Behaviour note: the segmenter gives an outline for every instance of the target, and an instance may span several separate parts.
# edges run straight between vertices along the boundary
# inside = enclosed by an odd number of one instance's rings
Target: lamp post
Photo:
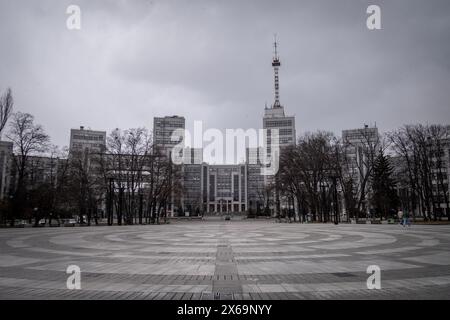
[[[36,207],[33,209],[35,221],[35,226],[38,226],[38,208]]]
[[[110,227],[113,223],[113,205],[114,187],[114,180],[111,176],[111,178],[109,178],[109,190],[108,209],[108,225],[110,225]]]
[[[339,222],[339,214],[338,203],[337,184],[337,179],[336,175],[332,175],[333,189],[333,203],[334,219],[334,223],[336,226]]]
[[[142,221],[143,215],[143,194],[141,190],[139,190],[139,224],[141,224],[144,222]]]
[[[326,201],[325,188],[326,186],[324,182],[322,180],[319,185],[319,186],[321,190],[322,200],[321,217],[321,221],[322,223],[325,222],[326,212],[325,214],[326,208]]]
[[[6,213],[4,216],[4,220],[6,224],[7,222],[8,217],[10,217],[12,222],[14,214],[14,207],[15,209],[14,202],[14,196],[12,195],[10,195],[7,209]],[[31,218],[29,221],[30,225],[31,223]]]

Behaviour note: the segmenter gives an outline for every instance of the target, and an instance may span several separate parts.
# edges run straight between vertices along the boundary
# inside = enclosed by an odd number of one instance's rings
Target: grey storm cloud
[[[385,132],[409,122],[450,123],[450,77],[450,1],[440,1],[349,1],[155,1],[83,1],[22,1],[0,0],[0,90],[12,87],[16,103],[14,109],[35,114],[37,122],[42,123],[56,145],[68,145],[69,129],[82,125],[95,129],[106,130],[144,126],[151,128],[153,116],[184,115],[190,128],[194,120],[204,120],[204,127],[227,128],[261,128],[265,103],[273,101],[273,75],[271,66],[273,34],[277,34],[282,65],[280,71],[281,101],[288,114],[296,114],[297,132],[328,130],[340,134],[341,130],[374,123]],[[66,28],[66,7],[71,4],[79,5],[82,12],[82,30],[70,31]],[[371,3],[381,6],[382,30],[371,31],[366,28],[366,9]]]

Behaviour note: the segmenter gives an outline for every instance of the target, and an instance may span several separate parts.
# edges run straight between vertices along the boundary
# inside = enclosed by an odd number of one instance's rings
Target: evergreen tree
[[[373,192],[372,199],[372,203],[378,213],[380,213],[383,218],[388,218],[388,214],[390,210],[395,209],[398,205],[398,197],[395,188],[395,182],[393,176],[393,168],[390,162],[389,157],[385,155],[381,150],[375,161],[372,176],[372,186]]]
[[[262,215],[261,206],[260,208],[260,204],[259,202],[257,203],[256,216],[258,217]]]

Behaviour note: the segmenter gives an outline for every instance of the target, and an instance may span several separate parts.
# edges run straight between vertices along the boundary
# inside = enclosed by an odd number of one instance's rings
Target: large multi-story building
[[[366,125],[362,128],[347,130],[342,130],[342,138],[345,149],[346,157],[348,158],[350,174],[354,174],[357,179],[361,179],[367,172],[369,159],[367,159],[369,154],[377,154],[380,147],[380,139],[377,127],[370,127]]]
[[[261,160],[262,160],[263,156],[263,152],[262,148],[247,148],[246,151],[247,173],[247,177],[248,191],[247,195],[248,199],[248,206],[251,210],[256,211],[257,207],[263,207],[267,206],[266,195],[266,177],[262,173],[263,164]]]
[[[206,212],[242,212],[247,210],[247,167],[245,164],[235,165],[214,165],[202,164],[202,197],[204,206],[206,206]]]
[[[184,140],[185,118],[175,115],[174,116],[154,117],[153,122],[153,136],[155,149],[163,155],[171,160],[172,156],[173,148],[181,143],[181,147],[179,150],[180,154],[178,156],[179,158],[184,160],[183,156]],[[174,203],[182,203],[183,197],[177,198],[172,191],[170,204],[167,204],[167,210],[171,216],[175,215],[175,211],[180,209]],[[178,134],[174,134],[177,129]],[[182,179],[181,184],[185,183]],[[174,184],[174,181],[170,182]]]
[[[182,168],[182,188],[181,205],[184,211],[189,215],[198,215],[204,212],[201,196],[201,177],[202,173],[201,166],[203,162],[203,149],[199,148],[187,148],[184,153],[184,156]]]
[[[106,131],[97,131],[86,129],[82,126],[78,129],[71,129],[70,136],[70,142],[69,153],[72,160],[77,161],[79,168],[83,168],[87,172],[98,174],[100,174],[101,166],[98,160],[100,159],[100,155],[106,153]]]
[[[191,214],[220,212],[243,212],[248,210],[249,206],[256,207],[257,203],[262,204],[267,183],[271,178],[263,174],[261,169],[268,164],[262,160],[262,150],[267,158],[272,156],[272,146],[278,146],[283,147],[295,144],[295,116],[286,116],[279,97],[279,69],[281,65],[277,50],[277,41],[273,44],[275,49],[272,63],[274,74],[275,98],[273,104],[265,108],[263,118],[263,129],[267,129],[267,139],[261,149],[247,149],[247,162],[243,164],[231,165],[210,165],[203,162],[203,150],[194,148],[184,148],[184,140],[185,118],[181,116],[154,117],[153,122],[153,140],[155,148],[161,151],[163,157],[170,157],[176,145],[181,146],[183,163],[181,167],[182,179],[181,183],[183,190],[180,196],[172,194],[167,210],[173,215],[176,211],[181,212],[186,211]],[[71,129],[70,136],[70,157],[81,157],[83,164],[90,168],[94,167],[93,156],[106,152],[106,132],[86,129],[82,126],[78,129]],[[6,185],[10,184],[6,179],[10,175],[3,173],[8,170],[9,159],[12,154],[12,143],[1,142],[0,147],[0,170],[2,170],[2,178],[0,182],[0,199],[6,192]],[[36,168],[36,179],[44,180],[58,168],[58,161],[47,158],[36,157],[31,160]],[[279,140],[274,142],[271,135],[276,128]],[[179,130],[178,139],[173,139],[175,130]]]
[[[153,133],[154,143],[157,148],[166,156],[171,156],[171,153],[174,146],[184,141],[185,117],[176,116],[155,117],[153,123]],[[181,133],[178,137],[178,139],[173,139],[174,131],[181,129]]]
[[[279,145],[281,148],[287,146],[295,144],[296,140],[295,120],[295,116],[285,116],[284,109],[283,105],[278,107],[266,108],[265,113],[263,119],[263,129],[267,130],[268,139],[270,138],[270,134],[272,130],[277,129],[279,138]]]
[[[357,187],[358,197],[363,197],[363,210],[368,214],[370,210],[368,204],[371,192],[370,178],[368,180],[369,170],[374,163],[371,163],[378,153],[381,146],[380,143],[380,138],[377,127],[370,127],[365,124],[363,128],[344,130],[342,132],[342,138],[346,159],[344,168],[344,173],[350,177],[355,181],[355,184],[361,186],[363,183],[365,188]]]
[[[27,160],[27,168],[26,172],[27,182],[27,189],[31,189],[38,188],[44,185],[51,186],[56,186],[58,179],[58,172],[63,165],[65,159],[61,159],[57,157],[45,156],[29,156]],[[14,179],[17,180],[17,170],[13,170]]]
[[[277,129],[279,138],[278,145],[282,147],[295,144],[296,137],[295,122],[295,116],[285,116],[284,107],[280,104],[279,83],[279,68],[281,64],[277,49],[277,43],[275,40],[274,45],[274,54],[272,62],[272,66],[274,70],[274,103],[269,107],[266,106],[263,121],[263,129],[267,129],[267,145],[271,145],[270,134],[272,130]]]
[[[272,61],[272,66],[274,70],[274,102],[269,108],[266,104],[263,117],[263,128],[266,134],[263,150],[254,148],[247,149],[248,179],[249,195],[248,193],[249,206],[254,210],[258,207],[267,207],[269,202],[273,203],[272,199],[277,197],[277,192],[276,188],[272,188],[272,192],[268,192],[269,186],[275,184],[274,177],[275,172],[272,174],[263,174],[262,167],[274,167],[274,161],[279,162],[280,153],[283,149],[296,143],[296,137],[295,116],[286,116],[283,105],[280,103],[279,84],[279,68],[281,64],[277,49],[277,43],[275,40],[274,45],[274,55]],[[276,214],[275,208],[272,208],[272,213]],[[277,153],[275,149],[279,150]]]
[[[12,164],[13,158],[13,143],[6,141],[0,141],[0,200],[2,200],[9,195],[9,191],[11,178],[11,171],[13,163]]]
[[[432,190],[435,200],[435,210],[437,214],[442,216],[450,214],[450,142],[450,126],[446,126],[447,133],[438,141],[437,145],[431,147],[432,153],[431,160]]]
[[[189,215],[199,215],[205,211],[202,200],[202,166],[199,164],[183,164],[183,174],[182,185],[183,187],[181,201],[181,205],[184,211]]]
[[[70,136],[70,153],[79,152],[86,154],[90,154],[99,153],[105,152],[106,148],[106,131],[97,131],[85,129],[82,125],[79,129],[71,129]]]
[[[396,184],[397,193],[399,197],[401,209],[405,212],[411,212],[415,217],[428,213],[438,216],[450,216],[450,126],[446,126],[441,132],[441,138],[434,137],[434,139],[425,138],[427,143],[421,147],[424,147],[420,156],[414,146],[410,146],[409,153],[409,161],[404,155],[400,156],[395,156],[390,158],[393,171],[393,177]],[[427,161],[419,160],[413,163],[413,158],[427,156]],[[427,212],[428,208],[426,203],[427,196],[433,200],[428,205],[431,212]],[[428,180],[425,184],[422,180]],[[414,185],[410,182],[414,180]],[[417,187],[420,183],[421,187]]]
[[[200,213],[216,213],[245,212],[248,208],[247,193],[248,195],[247,180],[247,164],[231,165],[211,165],[204,163],[199,165],[188,164],[184,165],[184,174],[183,182],[184,186],[183,209],[192,214],[197,215]]]
[[[183,163],[186,164],[202,164],[203,162],[203,149],[201,148],[195,148],[187,147],[184,149],[183,158]]]

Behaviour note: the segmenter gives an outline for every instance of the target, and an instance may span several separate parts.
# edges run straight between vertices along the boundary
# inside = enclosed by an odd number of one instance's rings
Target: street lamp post
[[[36,207],[33,209],[35,221],[35,226],[38,226],[38,208]]]
[[[333,183],[333,200],[334,218],[334,224],[336,224],[336,226],[339,222],[339,214],[338,203],[337,184],[337,178],[334,174],[332,177]]]
[[[322,222],[325,222],[326,216],[326,201],[325,188],[325,184],[324,182],[320,182],[320,186],[322,193],[322,208],[321,213],[322,217],[321,218]]]
[[[109,190],[108,209],[108,225],[110,225],[110,227],[113,223],[113,205],[114,187],[114,180],[111,176],[111,178],[109,178]]]

